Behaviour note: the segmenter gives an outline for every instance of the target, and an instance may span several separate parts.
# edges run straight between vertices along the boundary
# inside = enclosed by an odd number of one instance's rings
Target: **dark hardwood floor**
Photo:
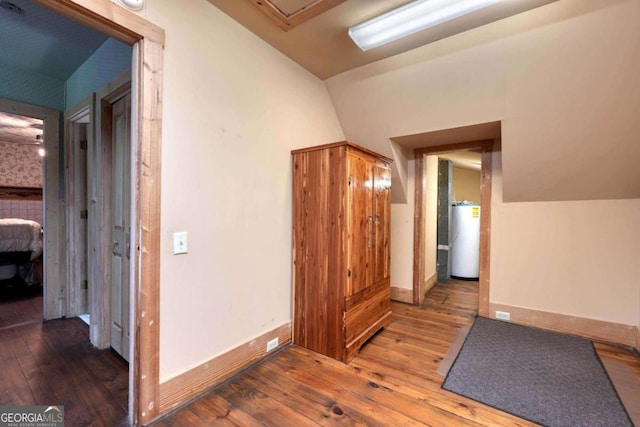
[[[78,318],[42,322],[42,293],[0,288],[0,405],[64,405],[66,426],[127,426],[128,386],[128,363],[111,350],[98,350],[90,345],[87,325]]]
[[[294,345],[287,347],[181,408],[154,423],[153,427],[234,425],[241,426],[261,425],[278,426],[330,425],[395,426],[421,425],[444,426],[513,426],[534,424],[441,389],[443,378],[435,371],[462,325],[471,325],[477,312],[477,282],[454,281],[449,285],[437,285],[429,294],[423,307],[392,303],[393,320],[390,326],[375,336],[349,365],[344,364]],[[625,348],[597,344],[600,354],[609,354],[629,364],[640,379],[640,360]]]

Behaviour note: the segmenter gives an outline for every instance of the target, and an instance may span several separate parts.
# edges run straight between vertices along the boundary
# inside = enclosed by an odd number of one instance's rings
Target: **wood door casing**
[[[68,242],[67,289],[68,298],[67,302],[66,317],[73,317],[89,312],[88,305],[88,237],[87,158],[87,142],[90,135],[90,125],[73,118],[65,120],[66,141],[65,154],[66,193],[67,197],[66,213]],[[86,115],[90,114],[88,109]]]

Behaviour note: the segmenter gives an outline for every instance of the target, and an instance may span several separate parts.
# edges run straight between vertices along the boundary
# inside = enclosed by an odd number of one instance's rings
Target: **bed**
[[[41,278],[35,263],[40,262],[43,251],[42,236],[42,227],[38,222],[29,220],[10,218],[0,219],[0,282],[20,283],[29,286],[41,284]]]

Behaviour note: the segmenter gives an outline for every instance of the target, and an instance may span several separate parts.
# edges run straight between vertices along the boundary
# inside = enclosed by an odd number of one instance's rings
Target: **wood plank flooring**
[[[477,312],[477,282],[452,281],[450,285],[437,285],[430,291],[423,307],[392,303],[393,320],[390,326],[375,336],[348,366],[295,345],[289,346],[174,412],[155,422],[153,427],[184,426],[246,426],[259,425],[282,426],[332,425],[395,426],[424,425],[447,426],[529,426],[534,424],[441,389],[443,377],[437,374],[437,367],[462,326],[471,325]],[[598,351],[604,355],[610,355],[629,364],[640,380],[640,359],[626,349],[598,343]]]
[[[449,285],[436,285],[429,294],[423,307],[392,303],[393,320],[390,326],[375,336],[349,366],[294,345],[287,347],[181,408],[155,422],[154,426],[247,426],[258,425],[281,426],[332,425],[400,426],[408,425],[467,426],[527,426],[531,423],[440,389],[443,378],[435,370],[462,326],[471,324],[476,314],[477,300],[477,282],[453,282]],[[36,405],[61,404],[65,406],[66,426],[126,426],[128,375],[126,362],[111,350],[97,350],[89,345],[88,328],[79,318],[42,322],[42,296],[22,295],[7,297],[0,294],[0,405]],[[625,363],[640,381],[640,359],[626,348],[597,343],[596,348],[601,357]]]
[[[126,426],[128,401],[128,364],[112,350],[98,350],[90,345],[87,325],[78,318],[42,322],[42,295],[0,289],[0,405],[64,405],[66,426]]]

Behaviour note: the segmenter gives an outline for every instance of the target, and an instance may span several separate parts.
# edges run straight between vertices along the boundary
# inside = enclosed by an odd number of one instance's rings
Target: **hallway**
[[[89,327],[78,318],[64,319],[42,322],[42,292],[18,291],[4,288],[0,290],[0,405],[63,405],[65,414],[65,426],[127,426],[128,364],[112,350],[98,350],[89,344]]]

